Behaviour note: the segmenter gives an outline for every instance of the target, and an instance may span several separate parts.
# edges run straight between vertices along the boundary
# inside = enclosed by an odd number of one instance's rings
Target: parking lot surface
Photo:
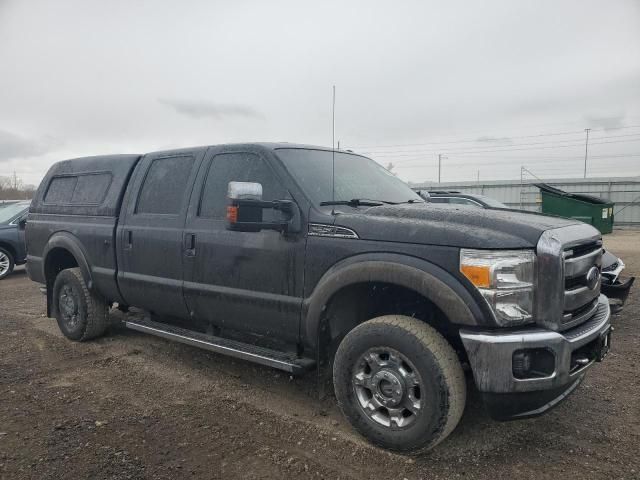
[[[276,478],[495,479],[505,478],[540,479],[640,478],[640,297],[637,284],[624,310],[613,317],[614,333],[612,351],[603,363],[593,366],[586,380],[568,400],[541,418],[500,424],[489,419],[471,385],[466,411],[456,431],[434,450],[416,457],[396,455],[372,446],[355,433],[340,415],[332,397],[318,401],[315,374],[293,379],[281,372],[115,327],[106,337],[87,343],[73,343],[63,338],[54,320],[45,318],[45,299],[21,268],[0,284],[0,479]],[[627,266],[626,274],[640,276],[640,232],[626,230],[605,237],[605,247],[623,259]]]

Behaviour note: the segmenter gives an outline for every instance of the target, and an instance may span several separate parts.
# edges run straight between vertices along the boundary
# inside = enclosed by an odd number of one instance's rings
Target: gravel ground
[[[594,366],[583,385],[564,403],[541,418],[500,424],[489,419],[472,388],[463,420],[450,438],[431,451],[416,458],[398,455],[373,447],[357,435],[343,419],[331,398],[319,402],[313,373],[295,380],[280,372],[118,328],[107,336],[91,343],[73,343],[62,337],[55,322],[44,317],[44,298],[22,269],[0,283],[0,479],[277,478],[497,479],[501,478],[542,479],[640,478],[640,338],[639,329],[640,297],[637,284],[624,311],[613,318],[615,330],[613,350],[604,363]],[[605,238],[606,247],[624,259],[628,273],[640,277],[640,231],[620,231]]]

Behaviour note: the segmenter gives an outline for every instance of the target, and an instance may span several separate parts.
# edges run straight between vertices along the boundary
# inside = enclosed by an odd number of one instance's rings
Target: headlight
[[[512,250],[494,251],[462,249],[460,256],[460,270],[479,290],[493,311],[498,323],[502,326],[514,326],[528,323],[533,320],[534,290],[535,280],[535,255],[533,251],[521,250]]]

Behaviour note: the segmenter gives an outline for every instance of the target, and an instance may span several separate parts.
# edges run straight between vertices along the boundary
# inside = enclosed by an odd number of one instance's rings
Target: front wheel
[[[14,259],[12,253],[3,248],[0,248],[0,280],[5,278],[13,271],[14,267]]]
[[[389,315],[370,320],[356,327],[345,336],[336,353],[333,370],[334,386],[338,404],[345,416],[360,433],[377,445],[393,450],[405,452],[431,448],[448,436],[459,422],[466,402],[466,385],[463,371],[455,352],[447,341],[434,329],[422,321],[409,317],[397,315]]]

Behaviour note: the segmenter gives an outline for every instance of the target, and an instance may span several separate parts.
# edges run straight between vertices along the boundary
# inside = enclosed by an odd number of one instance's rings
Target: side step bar
[[[213,336],[174,326],[152,321],[148,318],[124,322],[127,328],[154,335],[211,351],[283,370],[297,375],[309,370],[315,366],[315,361],[308,358],[301,358],[296,355],[253,345],[229,339]]]

